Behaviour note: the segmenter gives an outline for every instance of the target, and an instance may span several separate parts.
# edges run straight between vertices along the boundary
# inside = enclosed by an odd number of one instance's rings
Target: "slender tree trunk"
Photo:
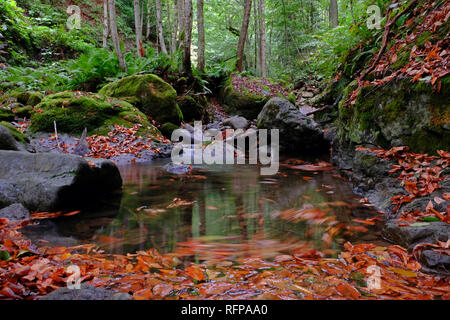
[[[309,11],[310,15],[310,31],[314,31],[314,7],[313,0],[310,0],[310,13]]]
[[[237,51],[237,70],[240,72],[244,71],[243,70],[243,61],[244,57],[245,41],[247,37],[249,21],[250,21],[251,10],[252,4],[252,0],[245,0],[244,5],[244,16],[239,39]]]
[[[138,0],[134,0],[134,12],[135,20],[136,40],[136,46],[138,54],[139,57],[143,57],[142,38],[142,29],[140,13],[140,1]]]
[[[193,14],[192,0],[184,0],[184,12],[185,30],[185,34],[183,46],[183,71],[189,78],[192,76],[191,53],[192,32],[192,28],[193,20],[192,22]]]
[[[150,38],[151,26],[151,8],[152,0],[148,0],[147,3],[147,23],[146,38],[148,39]]]
[[[197,0],[197,13],[198,35],[198,66],[197,66],[199,71],[202,72],[205,70],[205,39],[204,18],[204,1],[202,0]]]
[[[259,40],[258,33],[259,35],[258,18],[258,0],[254,0],[253,6],[254,22],[254,48],[255,52],[254,57],[254,69],[256,70],[256,74],[260,76],[260,51],[258,46],[259,44]]]
[[[168,15],[168,25],[170,38],[169,39],[169,50],[172,55],[174,52],[173,47],[174,49],[174,23],[175,25],[174,21],[172,24],[172,17],[170,0],[166,0],[167,9]]]
[[[338,25],[338,5],[337,0],[330,0],[329,15],[330,27],[333,28],[337,27]]]
[[[103,15],[103,48],[106,48],[107,46],[109,32],[108,13],[108,4],[107,0],[104,0],[103,3],[104,8]]]
[[[266,55],[266,36],[265,15],[265,7],[264,0],[259,0],[259,17],[260,37],[259,35],[260,41],[260,67],[261,75],[263,78],[267,77]]]
[[[168,54],[167,49],[165,45],[163,30],[161,19],[161,9],[160,0],[156,0],[156,21],[158,33],[159,42],[161,50],[164,54]]]
[[[174,26],[172,34],[171,52],[173,55],[177,49],[177,41],[179,29],[179,22],[178,5],[177,0],[175,0],[173,1],[174,21]]]
[[[120,43],[117,29],[115,0],[108,0],[108,5],[110,22],[109,22],[111,34],[111,36],[114,46],[115,50],[117,54],[120,66],[123,72],[127,72],[127,67],[121,47]]]
[[[185,13],[184,9],[185,5],[184,0],[178,0],[178,4],[179,6],[178,10],[179,16],[179,28],[180,32],[178,36],[179,37],[180,45],[181,46],[184,41],[184,37],[183,35],[185,31]]]

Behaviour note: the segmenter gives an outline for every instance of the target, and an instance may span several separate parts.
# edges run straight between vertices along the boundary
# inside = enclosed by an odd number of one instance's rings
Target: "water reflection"
[[[191,177],[182,177],[171,175],[161,168],[167,163],[163,161],[145,165],[136,164],[120,168],[124,183],[123,196],[115,217],[96,211],[96,218],[92,219],[92,213],[86,212],[57,223],[60,236],[75,238],[80,243],[97,243],[103,250],[113,253],[126,253],[155,248],[164,253],[183,252],[187,254],[212,255],[216,258],[226,255],[250,254],[256,252],[264,256],[270,256],[305,246],[329,250],[338,249],[344,240],[344,235],[336,235],[329,241],[324,241],[324,234],[339,223],[352,225],[352,217],[374,214],[366,208],[361,207],[355,199],[348,183],[333,176],[333,172],[310,173],[291,171],[281,171],[278,175],[271,177],[260,176],[260,169],[256,166],[212,166],[198,168]],[[310,221],[291,222],[280,218],[280,212],[292,208],[300,208],[319,207],[331,216],[336,217],[336,223],[314,223]],[[169,208],[176,197],[185,202],[193,205]],[[93,234],[82,230],[96,230]]]

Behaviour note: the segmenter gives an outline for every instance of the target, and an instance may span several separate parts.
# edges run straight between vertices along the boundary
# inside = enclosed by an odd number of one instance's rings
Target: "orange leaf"
[[[186,273],[192,278],[197,281],[202,281],[206,280],[203,270],[201,268],[193,266],[191,266],[186,268]]]

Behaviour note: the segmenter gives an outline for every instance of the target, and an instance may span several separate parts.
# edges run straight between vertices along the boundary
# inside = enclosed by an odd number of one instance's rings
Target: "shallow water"
[[[297,171],[282,167],[277,175],[268,177],[260,175],[260,167],[247,165],[195,167],[192,177],[180,177],[166,172],[162,168],[168,161],[156,161],[146,165],[136,164],[120,167],[124,183],[122,198],[111,200],[108,204],[89,212],[83,212],[75,216],[44,222],[41,227],[27,229],[29,238],[39,239],[48,245],[71,245],[94,243],[107,252],[124,254],[154,248],[163,253],[173,252],[202,260],[211,258],[232,257],[252,254],[269,258],[301,248],[316,248],[332,256],[339,251],[344,242],[376,241],[379,237],[378,226],[368,226],[351,220],[379,216],[373,209],[360,204],[349,183],[338,176],[335,170],[315,173]],[[316,208],[325,214],[326,219],[301,220],[292,218],[285,210]],[[176,197],[190,205],[170,207]]]

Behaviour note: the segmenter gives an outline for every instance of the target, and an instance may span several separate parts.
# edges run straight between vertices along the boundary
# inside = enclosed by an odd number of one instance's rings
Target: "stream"
[[[119,167],[123,180],[123,194],[91,209],[74,216],[41,221],[40,225],[26,227],[23,232],[33,241],[40,245],[59,246],[71,246],[85,244],[95,244],[107,253],[120,254],[133,253],[154,248],[163,253],[175,253],[189,260],[201,261],[209,259],[232,259],[241,256],[257,255],[268,259],[301,248],[317,249],[332,257],[336,257],[346,240],[355,243],[362,242],[383,243],[380,236],[380,220],[374,225],[365,225],[352,219],[365,219],[380,216],[370,205],[360,203],[359,198],[352,191],[350,183],[338,175],[336,171],[308,172],[293,170],[283,165],[276,176],[261,176],[259,166],[249,165],[196,166],[190,176],[177,176],[166,172],[163,168],[170,160],[159,160],[146,164],[132,164]],[[312,219],[299,218],[296,209],[313,213]]]

